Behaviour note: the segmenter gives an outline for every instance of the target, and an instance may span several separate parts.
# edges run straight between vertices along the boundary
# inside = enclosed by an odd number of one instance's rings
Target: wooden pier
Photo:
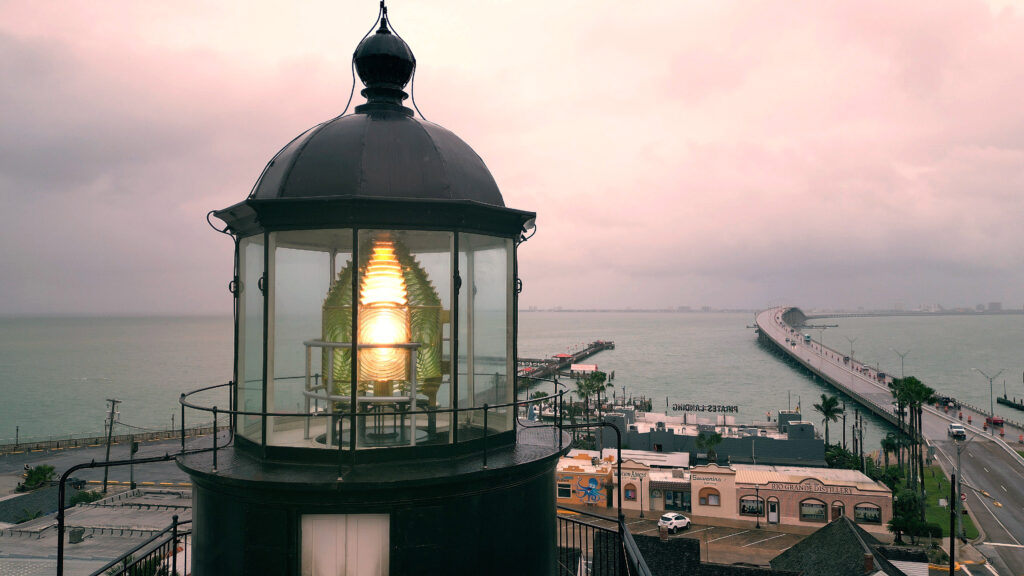
[[[589,344],[583,349],[574,353],[564,353],[556,354],[549,358],[538,359],[534,358],[519,358],[517,364],[518,376],[542,379],[549,379],[558,373],[569,369],[571,365],[579,363],[605,350],[615,349],[615,342],[606,340],[597,340]]]

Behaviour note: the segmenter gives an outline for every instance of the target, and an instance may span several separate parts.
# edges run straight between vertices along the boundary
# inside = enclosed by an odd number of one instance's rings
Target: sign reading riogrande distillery
[[[767,489],[779,491],[808,492],[814,493],[833,494],[849,495],[854,492],[851,487],[835,486],[830,486],[814,483],[802,483],[798,484],[777,482],[770,482]]]
[[[703,412],[726,413],[739,413],[739,405],[702,404],[684,403],[675,403],[671,406],[674,411],[687,412]]]

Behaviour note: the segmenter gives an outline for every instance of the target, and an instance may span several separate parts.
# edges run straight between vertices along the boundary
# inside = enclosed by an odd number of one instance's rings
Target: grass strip
[[[950,520],[948,507],[939,505],[939,499],[949,500],[950,494],[950,480],[939,466],[928,466],[924,473],[926,497],[926,521],[941,526],[943,530],[943,536],[948,538]],[[970,516],[965,513],[962,518],[964,531],[966,538],[971,539],[977,538],[979,533]],[[971,494],[970,489],[964,488],[964,494]],[[984,497],[977,494],[978,499]]]

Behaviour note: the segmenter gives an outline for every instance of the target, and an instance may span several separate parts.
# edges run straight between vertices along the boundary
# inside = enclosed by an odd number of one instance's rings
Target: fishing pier
[[[518,376],[545,379],[551,378],[560,372],[569,370],[572,364],[577,364],[605,350],[611,350],[615,348],[615,342],[606,340],[598,340],[590,343],[581,350],[571,353],[562,353],[556,354],[549,358],[519,358],[517,362],[517,370]]]

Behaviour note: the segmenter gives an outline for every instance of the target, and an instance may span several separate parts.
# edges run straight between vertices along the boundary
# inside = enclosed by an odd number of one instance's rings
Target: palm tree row
[[[904,434],[909,450],[907,461],[910,483],[910,487],[917,486],[923,501],[924,491],[924,459],[922,427],[923,405],[933,401],[935,394],[935,390],[926,385],[915,377],[911,376],[903,378],[895,378],[888,384],[897,404],[900,429]]]
[[[600,371],[595,371],[587,374],[576,379],[576,393],[580,398],[584,400],[584,412],[587,423],[589,423],[589,399],[591,395],[598,395],[612,384],[607,382],[607,377],[605,373]]]

